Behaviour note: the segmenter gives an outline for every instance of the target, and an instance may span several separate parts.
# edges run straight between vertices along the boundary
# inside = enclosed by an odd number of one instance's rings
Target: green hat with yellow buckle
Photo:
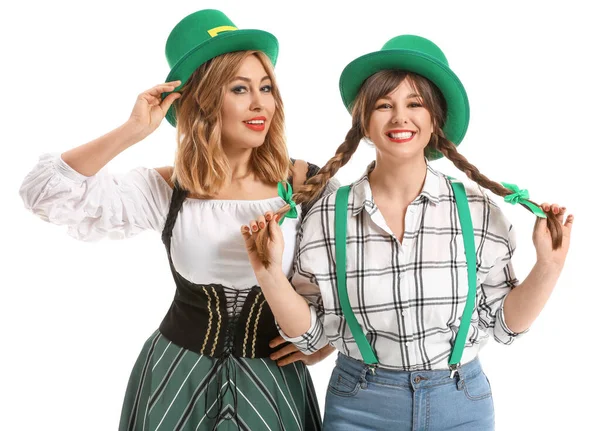
[[[380,51],[367,54],[356,59],[347,65],[340,76],[339,86],[343,102],[349,111],[364,81],[372,75],[382,70],[399,69],[418,74],[426,78],[439,88],[445,99],[447,106],[447,115],[445,124],[443,128],[446,138],[458,146],[465,136],[468,127],[470,110],[467,94],[461,82],[457,76],[449,67],[446,57],[440,48],[428,39],[413,35],[400,35],[386,42]],[[434,160],[444,156],[440,153],[435,151],[427,154],[428,160]]]
[[[182,19],[172,30],[167,40],[165,52],[168,64],[171,70],[164,82],[180,80],[182,84],[173,91],[179,91],[197,68],[213,58],[226,53],[247,50],[260,51],[266,54],[275,66],[278,53],[278,42],[274,35],[265,31],[252,29],[238,29],[226,15],[218,10],[207,9],[195,12]],[[172,105],[166,115],[168,121],[171,125],[176,126],[176,118],[174,108]],[[162,98],[166,97],[170,93],[163,93]]]

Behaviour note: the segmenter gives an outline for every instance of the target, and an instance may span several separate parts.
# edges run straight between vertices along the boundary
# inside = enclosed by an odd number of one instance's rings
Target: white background
[[[1,10],[2,84],[0,143],[2,147],[0,297],[0,430],[116,430],[129,373],[145,340],[157,328],[175,292],[160,235],[150,231],[127,241],[77,242],[66,235],[64,228],[45,224],[26,211],[18,195],[19,184],[42,152],[66,150],[104,134],[126,120],[138,93],[163,81],[169,72],[163,48],[171,28],[188,13],[213,6],[224,11],[238,27],[270,30],[280,41],[280,55],[276,70],[285,104],[290,155],[321,165],[333,154],[351,124],[336,87],[343,66],[360,55],[377,50],[390,38],[403,33],[421,34],[439,44],[466,88],[471,102],[471,124],[460,151],[491,179],[515,183],[530,190],[533,200],[563,203],[576,215],[570,254],[554,294],[529,333],[509,347],[489,343],[480,356],[494,390],[497,430],[596,429],[599,397],[595,392],[599,384],[596,317],[600,298],[597,205],[599,87],[598,46],[600,33],[592,2],[524,2],[394,1],[329,2],[323,1],[281,1],[75,2],[11,2]],[[118,157],[107,166],[114,173],[140,166],[157,167],[173,163],[175,130],[165,121],[153,135]],[[536,259],[530,236],[534,218],[522,208],[500,203],[518,232],[518,246],[514,261],[518,276],[523,280]],[[359,176],[373,156],[373,150],[363,144],[349,165],[337,175],[343,184]],[[328,378],[334,363],[334,355],[311,369],[320,401],[324,401]],[[444,159],[433,166],[449,175],[465,177]]]

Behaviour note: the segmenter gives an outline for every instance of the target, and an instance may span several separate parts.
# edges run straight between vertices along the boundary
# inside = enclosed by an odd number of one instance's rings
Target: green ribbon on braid
[[[278,193],[281,198],[291,207],[286,213],[282,215],[279,221],[279,225],[281,225],[285,218],[298,218],[298,212],[296,207],[296,203],[293,201],[292,197],[293,193],[292,186],[286,181],[285,183],[287,187],[284,187],[283,182],[278,182]]]
[[[528,208],[538,217],[543,218],[547,218],[547,216],[541,208],[529,201],[529,193],[527,189],[521,189],[516,185],[502,182],[501,184],[506,188],[514,192],[504,197],[504,201],[513,205],[520,204],[524,205]]]

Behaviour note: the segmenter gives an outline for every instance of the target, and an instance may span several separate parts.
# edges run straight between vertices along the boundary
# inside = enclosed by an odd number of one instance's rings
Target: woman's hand
[[[179,93],[170,93],[163,101],[161,98],[162,93],[171,92],[180,85],[180,81],[173,81],[162,84],[160,84],[150,89],[145,91],[138,96],[128,121],[138,132],[142,136],[147,136],[157,129],[173,102],[182,95]]]
[[[281,271],[284,246],[284,237],[278,222],[280,218],[279,214],[275,216],[271,210],[256,220],[252,220],[249,224],[241,227],[241,231],[245,241],[246,247],[250,262],[254,271],[257,276],[267,270],[259,258],[256,249],[255,241],[260,232],[268,234],[268,238],[267,246],[271,264],[268,268]]]
[[[533,231],[533,241],[537,256],[537,262],[522,283],[510,290],[504,301],[503,309],[506,326],[514,333],[522,333],[530,327],[542,311],[556,285],[565,262],[570,243],[570,237],[574,218],[572,214],[565,218],[566,208],[555,204],[542,203],[541,208],[546,212],[551,212],[555,215],[562,232],[562,245],[553,251],[552,238],[545,219],[537,218]]]
[[[533,232],[533,240],[536,251],[538,262],[551,264],[562,270],[570,244],[571,231],[574,219],[574,215],[568,215],[565,221],[566,207],[561,207],[557,204],[553,204],[543,203],[541,206],[544,211],[552,211],[557,217],[561,225],[563,237],[562,246],[555,250],[552,249],[552,241],[550,232],[544,219],[537,217]]]
[[[307,365],[313,365],[321,361],[331,354],[335,349],[333,346],[327,345],[314,353],[310,355],[306,355],[300,351],[294,344],[289,344],[271,354],[270,359],[277,361],[277,366],[283,366],[288,365],[294,362],[300,361]],[[270,341],[270,347],[274,348],[286,342],[281,335]]]

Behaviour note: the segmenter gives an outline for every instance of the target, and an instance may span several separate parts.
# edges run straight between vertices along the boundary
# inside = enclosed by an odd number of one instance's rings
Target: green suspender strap
[[[347,215],[350,186],[345,186],[338,189],[336,196],[335,209],[335,234],[336,270],[338,293],[343,314],[360,351],[365,364],[373,366],[378,364],[377,358],[355,316],[349,302],[346,280],[346,255]],[[452,378],[460,363],[475,304],[476,292],[476,259],[473,227],[465,189],[462,183],[453,181],[452,186],[456,200],[463,238],[467,264],[469,291],[459,329],[449,361],[451,372]]]
[[[474,310],[476,297],[476,257],[474,231],[465,189],[462,183],[450,178],[453,191],[455,196],[462,233],[466,257],[468,277],[468,294],[459,328],[449,361],[452,378],[460,364],[472,315]]]
[[[360,351],[365,364],[375,366],[378,362],[377,358],[353,312],[349,300],[346,281],[346,248],[347,226],[347,215],[350,186],[339,187],[336,196],[334,221],[335,225],[335,245],[337,286],[338,294],[343,314]]]

